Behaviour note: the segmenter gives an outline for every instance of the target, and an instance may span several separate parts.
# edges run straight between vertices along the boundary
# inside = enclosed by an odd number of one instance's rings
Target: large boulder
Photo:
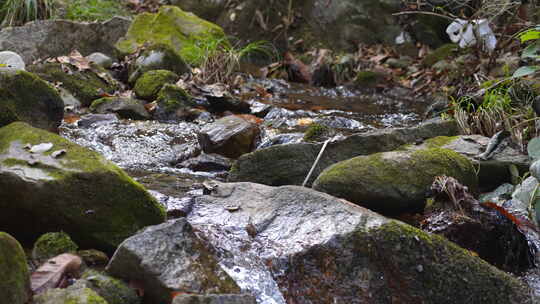
[[[54,134],[32,127],[25,123],[17,122],[0,129],[0,207],[0,228],[17,236],[33,239],[46,231],[64,231],[70,235],[76,243],[83,247],[93,247],[110,251],[141,228],[165,221],[165,212],[162,206],[139,184],[131,179],[126,173],[94,151],[84,148]]]
[[[85,56],[94,52],[101,52],[111,56],[115,55],[114,44],[126,33],[130,23],[129,19],[121,17],[115,17],[107,21],[101,22],[79,22],[64,20],[46,20],[30,22],[23,26],[3,28],[0,32],[0,50],[7,50],[15,52],[22,56],[27,65],[38,59],[42,58],[55,57],[69,54],[73,50],[77,50]]]
[[[236,158],[246,153],[250,152],[254,148],[260,132],[259,126],[241,117],[230,115],[222,118],[214,122],[203,127],[198,134],[199,143],[203,151],[207,153],[216,153],[231,158]]]
[[[0,297],[3,302],[13,304],[25,304],[31,298],[30,283],[30,277],[26,261],[25,253],[18,241],[8,234],[4,232],[0,232],[0,272],[2,273],[0,281]]]
[[[477,177],[472,162],[465,157],[451,150],[436,148],[411,152],[399,151],[378,153],[366,156],[360,156],[334,164],[323,171],[317,178],[313,184],[313,189],[343,198],[367,208],[385,214],[396,214],[409,211],[422,211],[425,205],[426,196],[436,177],[445,175],[453,177],[471,189],[476,191],[478,184]]]
[[[177,291],[202,294],[209,293],[239,293],[239,287],[220,266],[211,248],[200,239],[191,225],[184,219],[178,219],[147,228],[123,242],[118,248],[107,267],[107,272],[114,276],[128,280],[140,281],[144,287],[146,300],[150,303],[171,303],[171,292]]]
[[[80,70],[74,66],[58,63],[45,63],[27,67],[29,71],[35,73],[42,78],[53,83],[60,83],[61,87],[65,89],[75,97],[83,106],[87,107],[91,105],[92,101],[101,98],[104,93],[113,94],[118,87],[116,83],[109,77],[105,77],[107,74],[104,69],[94,65],[91,69]]]
[[[4,126],[15,121],[24,121],[36,127],[56,132],[62,120],[64,111],[64,104],[60,96],[56,90],[46,82],[35,75],[24,71],[18,71],[13,73],[4,73],[0,72],[0,127]]]
[[[236,182],[248,181],[270,185],[301,185],[313,164],[323,145],[322,143],[294,143],[296,144],[277,145],[255,151],[241,156],[233,166],[230,172],[229,181]],[[413,128],[384,129],[352,135],[342,140],[329,143],[325,150],[308,183],[309,184],[327,167],[335,163],[358,156],[381,152],[391,151],[403,145],[420,141],[437,136],[450,136],[457,135],[458,131],[455,122],[436,120],[430,121]]]
[[[193,47],[190,47],[195,39],[206,40],[206,39],[217,40],[223,39],[225,35],[222,29],[218,26],[210,22],[204,20],[191,13],[186,12],[175,6],[162,6],[157,13],[143,13],[136,16],[127,33],[116,45],[117,50],[122,54],[128,54],[132,53],[145,44],[154,45],[166,45],[170,47],[179,55],[187,61],[200,56]]]
[[[530,303],[528,289],[519,280],[505,272],[499,270],[467,251],[439,236],[429,234],[398,221],[391,220],[361,207],[314,190],[295,186],[272,187],[249,183],[216,183],[207,187],[209,194],[195,198],[192,208],[186,217],[196,231],[219,252],[220,264],[244,290],[256,296],[259,303],[449,303]],[[170,247],[160,242],[161,247]],[[170,237],[166,244],[173,242]]]

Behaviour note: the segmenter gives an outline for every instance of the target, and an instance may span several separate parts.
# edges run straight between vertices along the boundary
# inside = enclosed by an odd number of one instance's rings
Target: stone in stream
[[[438,148],[422,150],[412,151],[397,151],[377,153],[365,156],[360,156],[347,160],[339,162],[325,169],[317,178],[313,184],[313,189],[346,199],[354,203],[380,213],[388,215],[423,211],[428,193],[435,178],[444,175],[456,178],[460,182],[469,187],[473,192],[477,191],[478,183],[475,169],[471,161],[465,157],[451,150]]]
[[[101,114],[114,113],[118,114],[122,118],[138,120],[150,119],[151,116],[148,112],[144,106],[145,102],[144,101],[129,97],[103,97],[92,102],[89,108],[92,112]]]
[[[229,170],[232,164],[232,160],[218,154],[210,154],[202,153],[198,156],[187,160],[182,162],[178,166],[190,169],[194,171],[225,171]]]
[[[6,27],[0,30],[0,50],[7,50],[15,52],[21,55],[27,65],[38,59],[52,58],[69,54],[72,50],[77,50],[85,55],[95,52],[101,52],[107,55],[111,56],[115,55],[114,45],[126,32],[131,22],[128,18],[118,17],[113,17],[112,19],[102,22],[80,22],[65,20],[41,20],[29,22],[22,26],[10,27]]]
[[[256,144],[260,131],[259,127],[255,124],[241,117],[232,115],[221,118],[214,122],[203,127],[198,134],[198,141],[203,151],[207,153],[216,153],[231,158],[237,158],[243,154],[252,151]]]
[[[273,187],[249,183],[215,183],[210,195],[196,197],[187,219],[203,242],[208,242],[219,254],[220,264],[243,290],[254,295],[259,303],[391,303],[531,303],[528,288],[516,278],[496,268],[440,236],[429,234],[398,221],[392,220],[343,200],[306,188],[294,186]],[[161,251],[163,257],[178,251],[169,251],[175,241],[170,237],[164,240],[159,250],[151,243],[139,250],[137,262],[146,260],[145,252]],[[165,233],[147,230],[145,239],[153,239]],[[174,235],[174,225],[186,225],[179,221],[170,224],[167,235]],[[161,273],[157,267],[154,273]]]
[[[161,121],[169,121],[188,120],[195,117],[197,115],[193,98],[185,89],[175,85],[167,83],[162,87],[157,95],[157,107],[153,115],[154,119]]]
[[[0,207],[0,230],[5,230],[19,237],[33,239],[47,231],[65,231],[80,246],[100,249],[110,251],[142,227],[163,222],[165,218],[165,210],[141,185],[130,178],[125,172],[95,152],[75,144],[57,135],[32,127],[25,123],[17,122],[0,129]],[[42,153],[31,153],[24,147],[28,145],[37,145],[42,143],[52,143],[54,148]],[[50,155],[58,150],[66,150],[65,154],[55,158]]]
[[[79,71],[77,67],[68,64],[54,63],[43,63],[38,65],[28,66],[28,71],[35,73],[42,78],[52,83],[60,83],[62,87],[70,93],[80,102],[82,106],[86,107],[90,106],[93,101],[102,97],[103,93],[112,94],[118,89],[117,83],[113,82],[112,77],[107,77],[107,72],[101,66],[93,65],[91,69],[87,69]]]
[[[152,70],[145,73],[139,78],[135,84],[134,89],[135,94],[140,98],[148,101],[152,101],[156,99],[161,88],[166,84],[174,83],[180,78],[177,74],[173,72],[165,70]]]
[[[56,132],[62,120],[64,112],[64,105],[61,98],[55,89],[46,82],[34,74],[22,71],[3,73],[0,68],[0,127],[4,126],[15,121],[23,121],[28,123],[35,127],[51,131]]]
[[[17,240],[7,233],[0,231],[0,271],[1,275],[0,282],[0,298],[3,303],[16,304],[25,304],[31,298],[30,281],[30,276],[27,265],[25,253]]]
[[[135,280],[141,283],[145,291],[145,302],[150,303],[161,303],[166,304],[171,302],[171,293],[176,291],[190,293],[230,293],[237,294],[241,291],[238,286],[220,266],[213,250],[204,240],[199,238],[199,232],[188,223],[185,218],[174,220],[159,225],[148,227],[123,242],[118,248],[107,267],[107,272],[112,275],[127,280]]]
[[[296,144],[277,145],[255,151],[241,156],[233,166],[230,172],[229,181],[234,182],[248,181],[270,185],[301,185],[308,173],[324,143],[294,143]],[[313,173],[308,185],[327,167],[335,163],[358,156],[381,152],[391,151],[403,145],[422,141],[426,139],[438,136],[449,136],[458,135],[458,130],[454,121],[431,120],[412,128],[401,128],[383,129],[370,132],[356,134],[349,136],[344,139],[329,143]]]

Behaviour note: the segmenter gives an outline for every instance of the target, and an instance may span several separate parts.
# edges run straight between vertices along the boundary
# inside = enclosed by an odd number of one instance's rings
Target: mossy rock
[[[34,245],[32,252],[32,258],[37,261],[41,264],[43,262],[58,255],[65,253],[75,253],[79,247],[72,240],[69,235],[63,232],[51,232],[43,235],[38,238]]]
[[[129,97],[103,97],[92,102],[89,108],[93,113],[104,114],[111,113],[115,113],[122,118],[130,119],[139,120],[149,119],[151,117],[144,105],[145,103],[144,101]]]
[[[465,157],[451,150],[436,148],[408,152],[402,151],[378,153],[366,156],[361,156],[337,163],[324,170],[318,177],[313,185],[314,189],[345,199],[372,210],[389,215],[423,210],[425,203],[425,196],[436,177],[441,175],[452,176],[475,192],[478,187],[478,181],[472,162]]]
[[[145,226],[160,223],[165,220],[165,209],[145,189],[114,164],[104,159],[100,154],[75,144],[57,135],[32,127],[25,123],[17,122],[0,129],[0,197],[4,198],[0,202],[0,229],[13,233],[19,237],[34,239],[45,231],[66,231],[80,246],[99,249],[110,252],[126,238]],[[32,153],[23,147],[28,144],[35,145],[49,142],[54,146],[48,152]],[[65,154],[55,158],[50,154],[65,149]]]
[[[46,82],[38,77],[34,74],[23,71],[19,71],[14,73],[0,73],[0,127],[4,126],[16,121],[24,121],[36,127],[56,132],[62,120],[64,111],[64,104],[60,96],[56,90]]]
[[[180,78],[177,74],[173,72],[165,70],[153,70],[145,73],[138,79],[135,85],[134,90],[138,97],[145,100],[152,101],[156,99],[158,94],[160,90],[165,84],[169,83],[174,83]]]
[[[35,296],[33,304],[108,304],[108,302],[91,289],[83,287],[79,284],[75,284],[64,289],[57,288],[49,289],[42,293]]]
[[[107,75],[107,72],[103,68],[96,65],[92,65],[92,69],[78,71],[76,67],[69,65],[57,63],[46,63],[28,67],[28,70],[35,73],[42,78],[50,82],[55,83],[59,82],[63,88],[70,92],[73,96],[81,102],[82,106],[88,107],[95,100],[100,98],[103,93],[113,94],[117,87],[115,83],[110,83],[99,76],[97,72],[101,75]],[[63,70],[68,69],[69,71]]]
[[[116,47],[120,54],[128,55],[134,52],[143,45],[149,45],[158,44],[170,46],[176,53],[189,62],[189,58],[199,57],[199,54],[193,54],[194,51],[193,44],[197,40],[217,40],[224,39],[225,35],[223,29],[215,24],[202,19],[191,13],[184,11],[178,7],[172,6],[162,6],[157,13],[143,13],[136,16],[129,29],[125,37],[119,40]]]
[[[129,74],[129,82],[133,83],[143,74],[151,70],[166,70],[174,72],[181,75],[190,71],[189,67],[185,62],[170,46],[162,44],[158,44],[156,45],[152,45],[144,49],[144,50],[137,58],[133,64],[129,66],[130,73]]]
[[[106,266],[109,261],[109,258],[106,253],[103,252],[98,250],[92,249],[89,249],[85,250],[81,250],[77,252],[77,255],[82,258],[82,259],[86,265],[94,267],[102,267]]]
[[[303,136],[304,141],[313,142],[317,142],[324,141],[332,131],[328,126],[322,125],[318,123],[312,123],[304,133],[304,138]]]
[[[436,63],[442,60],[448,59],[453,54],[458,50],[458,45],[454,44],[445,44],[431,52],[422,60],[422,64],[427,67],[431,67]]]
[[[30,277],[26,261],[26,256],[19,242],[6,232],[0,232],[0,273],[2,274],[0,280],[0,297],[3,303],[16,304],[25,304],[30,298]]]
[[[107,301],[108,304],[139,304],[141,300],[134,289],[130,288],[125,282],[94,270],[88,269],[82,274],[81,280],[76,283],[91,289]]]
[[[165,84],[158,93],[157,102],[157,108],[154,114],[154,118],[160,120],[173,120],[189,118],[192,109],[195,105],[193,98],[186,90],[178,86],[170,84]]]
[[[375,87],[376,85],[381,83],[385,79],[385,75],[382,73],[374,71],[369,70],[366,70],[358,72],[354,80],[354,83],[359,86],[366,87]]]

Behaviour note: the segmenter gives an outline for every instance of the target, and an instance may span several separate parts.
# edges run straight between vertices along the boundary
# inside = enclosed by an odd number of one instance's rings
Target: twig
[[[322,155],[327,145],[331,140],[332,139],[327,139],[324,143],[318,155],[311,168],[302,185],[304,188],[312,174]]]

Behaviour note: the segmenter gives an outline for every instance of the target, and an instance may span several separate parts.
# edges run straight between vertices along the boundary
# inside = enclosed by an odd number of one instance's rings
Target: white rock
[[[0,72],[5,71],[12,71],[25,70],[25,64],[21,56],[14,52],[8,51],[4,51],[0,52]]]

